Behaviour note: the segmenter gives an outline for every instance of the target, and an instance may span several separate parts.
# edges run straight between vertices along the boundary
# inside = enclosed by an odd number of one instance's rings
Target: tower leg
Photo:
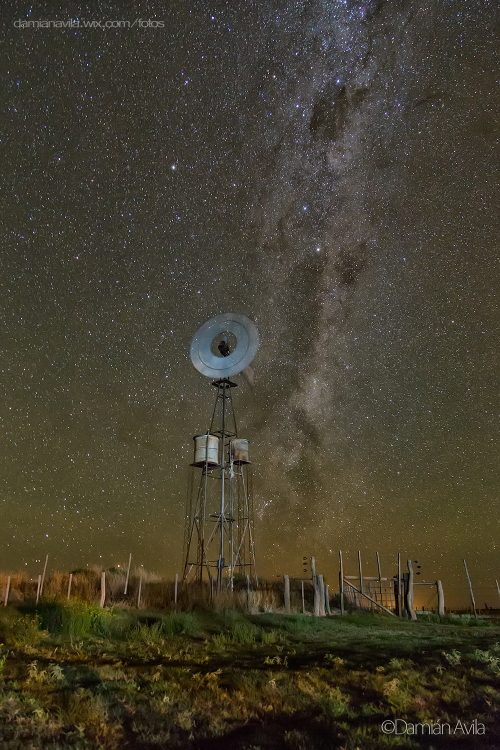
[[[227,379],[213,382],[217,392],[210,428],[207,432],[207,451],[205,464],[199,462],[192,465],[202,469],[202,474],[196,494],[192,485],[186,516],[184,555],[184,581],[191,575],[201,584],[206,576],[212,585],[213,578],[218,593],[227,585],[228,590],[233,590],[234,573],[244,576],[250,573],[256,578],[255,553],[253,534],[253,512],[248,461],[240,456],[233,461],[231,441],[237,437],[237,432],[231,391],[236,384]],[[217,457],[212,454],[210,465],[208,459],[209,436],[218,437],[218,455],[216,444],[211,446]]]

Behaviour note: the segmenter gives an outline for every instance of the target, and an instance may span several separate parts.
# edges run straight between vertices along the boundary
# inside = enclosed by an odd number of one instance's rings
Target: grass
[[[93,750],[183,748],[187,750],[267,750],[272,747],[293,750],[374,750],[378,748],[497,748],[500,731],[500,628],[492,624],[463,624],[449,618],[413,622],[377,615],[354,615],[326,618],[271,613],[247,614],[239,610],[168,612],[153,609],[101,608],[88,602],[43,600],[36,606],[23,603],[0,610],[0,747],[10,750],[62,749]],[[413,723],[451,723],[477,721],[485,725],[485,735],[439,736],[384,735],[380,723],[395,718]]]

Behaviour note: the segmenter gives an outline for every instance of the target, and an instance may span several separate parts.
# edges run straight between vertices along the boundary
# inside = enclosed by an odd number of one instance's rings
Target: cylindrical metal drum
[[[195,446],[195,452],[193,465],[202,467],[206,465],[211,466],[217,466],[219,462],[219,437],[209,434],[194,436]]]
[[[234,464],[250,464],[249,457],[248,440],[241,438],[236,438],[230,442],[231,457]]]

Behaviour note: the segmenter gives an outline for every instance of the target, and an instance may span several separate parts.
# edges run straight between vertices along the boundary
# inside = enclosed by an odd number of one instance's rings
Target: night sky
[[[0,570],[38,572],[47,553],[50,570],[124,563],[131,551],[135,563],[170,576],[181,569],[184,510],[194,435],[208,429],[215,391],[189,360],[190,341],[200,325],[220,312],[240,312],[256,322],[260,336],[253,392],[240,376],[234,399],[241,437],[249,438],[254,477],[256,550],[259,574],[302,576],[302,556],[316,555],[319,572],[336,588],[339,547],[346,556],[346,573],[355,574],[360,548],[366,574],[375,574],[375,550],[380,551],[383,575],[394,575],[398,551],[422,564],[422,580],[442,579],[449,604],[467,602],[462,557],[466,557],[480,604],[500,605],[494,579],[500,578],[498,422],[499,159],[500,155],[499,12],[495,2],[467,0],[431,2],[327,0],[215,2],[129,3],[73,3],[7,4],[2,10],[1,66],[3,73],[0,298],[1,313]],[[162,21],[164,28],[15,28],[18,20],[140,20]]]

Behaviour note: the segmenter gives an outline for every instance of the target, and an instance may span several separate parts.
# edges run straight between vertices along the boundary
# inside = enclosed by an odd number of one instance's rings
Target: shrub
[[[450,652],[442,652],[445,658],[449,664],[453,666],[457,666],[461,661],[461,653],[456,649],[454,649]]]
[[[283,619],[282,628],[291,633],[295,634],[313,632],[323,625],[319,619],[305,615],[298,614],[287,616]]]
[[[99,637],[111,637],[120,633],[122,623],[122,619],[110,610],[101,608],[97,605],[75,599],[63,603],[42,601],[37,607],[32,606],[28,609],[34,612],[39,621],[41,626],[53,635],[59,635],[69,637],[71,642],[85,639],[92,636]]]
[[[196,617],[192,613],[186,612],[173,612],[165,617],[161,622],[161,632],[165,635],[178,635],[195,636],[198,634],[199,630]]]
[[[264,644],[269,645],[284,641],[285,639],[282,633],[276,630],[266,631],[261,631],[260,636],[261,643]]]
[[[233,629],[232,638],[233,642],[238,644],[247,645],[255,643],[257,636],[259,633],[259,629],[250,623],[240,622],[235,625]]]
[[[164,640],[164,634],[162,631],[162,622],[157,622],[149,626],[147,623],[138,623],[138,624],[131,634],[129,632],[129,640],[137,640],[149,644],[160,645]]]
[[[231,642],[230,636],[224,633],[220,633],[212,636],[212,643],[216,650],[224,650]]]
[[[8,631],[6,640],[16,647],[33,647],[39,644],[43,639],[47,637],[47,633],[41,629],[41,618],[37,615],[24,614],[19,618],[10,623],[10,626]]]

